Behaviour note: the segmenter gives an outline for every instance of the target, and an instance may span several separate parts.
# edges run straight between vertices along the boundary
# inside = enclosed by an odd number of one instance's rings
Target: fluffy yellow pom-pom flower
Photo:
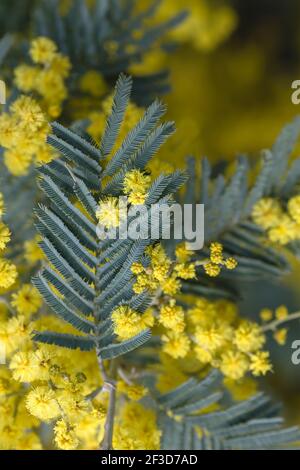
[[[29,284],[24,284],[18,292],[13,294],[11,303],[14,308],[18,311],[18,313],[30,316],[38,311],[42,304],[42,299],[39,293],[36,288]]]
[[[55,442],[60,449],[65,450],[75,450],[79,444],[79,440],[76,435],[74,431],[74,427],[72,426],[64,420],[60,419],[56,424],[54,428]]]
[[[34,99],[28,96],[20,96],[12,105],[10,109],[13,114],[19,119],[19,124],[22,128],[32,132],[36,131],[46,124],[46,118],[39,105]]]
[[[182,307],[175,304],[175,300],[171,300],[168,305],[161,306],[160,312],[159,321],[164,327],[176,332],[179,333],[183,332],[185,328],[184,315],[184,311]]]
[[[137,312],[127,306],[119,306],[112,314],[112,318],[114,325],[114,332],[118,335],[119,339],[124,340],[128,339],[138,334],[142,331],[149,327],[153,326],[154,320],[152,313],[150,311],[146,311],[143,315]]]
[[[239,380],[245,375],[249,368],[249,363],[248,359],[246,355],[238,351],[228,351],[221,356],[221,360],[220,369],[225,376],[235,380]]]
[[[272,366],[269,361],[269,352],[265,351],[258,351],[257,353],[251,356],[251,360],[250,369],[255,376],[264,375],[268,372],[272,370]]]
[[[96,216],[98,220],[104,227],[109,228],[114,228],[120,225],[120,221],[121,211],[119,207],[119,202],[118,198],[114,197],[108,197],[100,201],[98,209],[96,213]]]
[[[38,64],[47,64],[51,62],[54,58],[57,50],[56,44],[50,39],[46,37],[39,37],[32,41],[30,51],[30,55],[33,61]]]
[[[265,337],[262,333],[260,327],[256,324],[250,322],[244,321],[238,328],[235,333],[234,338],[234,343],[239,351],[246,353],[252,352],[256,351],[262,347],[265,342]]]
[[[172,357],[176,359],[180,358],[184,358],[188,353],[190,349],[190,341],[187,335],[183,334],[179,334],[174,332],[170,332],[166,335],[162,335],[162,339],[164,343],[163,347],[163,351]]]
[[[17,276],[17,271],[16,266],[7,261],[3,259],[0,259],[0,287],[6,289],[12,286],[16,280]]]
[[[50,389],[46,386],[39,386],[34,389],[30,391],[27,397],[26,402],[26,406],[29,412],[34,416],[41,420],[46,421],[56,418],[60,415],[60,410],[56,395],[54,391]]]
[[[257,202],[252,211],[252,217],[254,222],[258,225],[265,229],[271,228],[275,226],[279,223],[282,216],[282,209],[278,201],[272,198],[263,198]]]
[[[128,172],[125,176],[123,185],[125,194],[130,194],[131,192],[140,193],[145,193],[147,190],[151,182],[151,180],[150,176],[145,174],[141,171],[136,169],[133,170]]]

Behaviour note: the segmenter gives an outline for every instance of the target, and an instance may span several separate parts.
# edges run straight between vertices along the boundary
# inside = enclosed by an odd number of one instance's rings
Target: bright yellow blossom
[[[26,174],[32,162],[32,155],[17,148],[12,148],[4,152],[4,161],[7,168],[13,176],[22,176]]]
[[[193,263],[189,263],[183,264],[185,263],[180,263],[175,266],[175,270],[178,275],[181,279],[194,279],[196,276],[195,264]]]
[[[160,310],[159,321],[164,327],[173,331],[179,333],[183,332],[185,328],[184,315],[184,309],[180,306],[176,305],[175,300],[172,299],[167,305],[162,306]]]
[[[221,327],[209,326],[211,327],[204,328],[200,327],[196,328],[195,333],[195,339],[197,344],[209,352],[213,352],[218,349],[223,345],[226,340],[226,336],[224,330],[225,329]]]
[[[211,262],[204,264],[204,269],[207,275],[211,277],[216,277],[220,274],[221,270],[220,266]]]
[[[16,266],[10,263],[10,262],[3,259],[0,259],[0,287],[6,289],[10,287],[15,283],[17,276],[17,271]]]
[[[177,294],[180,291],[181,285],[180,281],[173,275],[172,275],[164,281],[161,286],[163,292],[168,295],[173,296]]]
[[[272,319],[273,315],[273,313],[271,309],[265,308],[266,309],[262,309],[260,313],[260,318],[265,322],[270,321]]]
[[[120,225],[121,210],[119,206],[119,202],[118,198],[114,197],[108,197],[100,201],[96,214],[98,220],[104,227],[109,228],[114,228]]]
[[[213,354],[200,346],[196,345],[193,350],[197,358],[200,362],[204,364],[208,364],[212,362],[213,358]]]
[[[36,85],[36,81],[38,73],[38,70],[34,67],[24,64],[17,67],[14,72],[15,76],[15,82],[17,87],[22,91],[26,93],[30,92],[34,89]]]
[[[184,358],[188,353],[190,349],[190,340],[186,334],[180,333],[180,334],[172,332],[168,332],[167,334],[162,336],[162,341],[164,342],[163,347],[163,351],[167,354],[176,359],[180,358]]]
[[[275,312],[275,316],[277,320],[283,320],[287,318],[288,316],[288,310],[286,306],[282,305],[277,308],[276,308]]]
[[[39,293],[36,288],[29,284],[24,284],[17,292],[13,294],[11,303],[13,307],[17,310],[19,314],[24,314],[22,315],[30,316],[38,311],[42,304],[42,299]]]
[[[39,386],[31,390],[27,396],[26,402],[26,406],[29,412],[34,416],[41,420],[46,421],[56,418],[60,415],[60,410],[58,402],[56,397],[55,392],[48,387],[43,385],[44,386]]]
[[[265,351],[260,351],[251,356],[251,360],[250,369],[252,372],[254,376],[265,375],[267,372],[272,371],[272,366],[269,361],[269,352]]]
[[[154,411],[150,409],[147,409],[139,403],[135,402],[128,403],[125,403],[121,411],[114,429],[113,442],[113,448],[117,450],[155,450],[160,448],[160,442],[161,432],[157,426],[157,419]]]
[[[282,346],[285,344],[286,344],[288,330],[286,328],[282,328],[282,329],[277,330],[273,335],[274,338],[277,343]]]
[[[133,205],[143,205],[145,202],[147,197],[147,193],[137,192],[131,192],[128,196],[128,202]]]
[[[32,366],[33,352],[29,351],[25,351],[23,352],[19,352],[14,355],[11,360],[9,367],[13,372],[13,376],[14,380],[22,382],[32,382],[38,378],[36,372]]]
[[[54,428],[55,439],[55,443],[56,443],[58,448],[64,450],[73,450],[77,448],[79,444],[79,440],[76,435],[74,431],[74,427],[72,426],[64,420],[60,419],[56,424]]]
[[[258,225],[265,229],[269,229],[277,225],[280,221],[283,212],[281,207],[279,203],[276,199],[270,198],[263,198],[258,201],[254,207],[252,211],[252,217],[254,222]]]
[[[238,264],[237,260],[231,257],[229,258],[227,258],[224,262],[225,266],[228,270],[232,270],[236,268]]]
[[[247,321],[245,321],[239,326],[235,332],[234,339],[233,341],[240,352],[248,353],[256,351],[262,347],[266,340],[264,335],[262,333],[260,328],[257,324]]]
[[[124,179],[123,185],[125,194],[130,194],[131,192],[138,193],[142,193],[140,194],[146,193],[147,189],[148,189],[151,182],[151,177],[143,172],[137,169],[135,169],[126,173]]]
[[[32,41],[30,51],[30,55],[33,61],[38,64],[44,64],[42,65],[48,64],[54,59],[57,49],[56,44],[50,39],[46,37],[38,37]]]
[[[46,121],[45,116],[40,107],[38,103],[32,98],[24,95],[19,98],[11,105],[10,110],[19,120],[18,124],[20,125],[22,129],[26,129],[33,133],[45,125]]]
[[[281,245],[285,245],[293,241],[297,236],[297,227],[295,223],[289,216],[285,214],[281,216],[279,223],[269,230],[268,235],[270,240],[275,243],[279,243]]]
[[[221,371],[225,376],[235,380],[239,380],[245,375],[248,370],[249,366],[249,361],[246,355],[238,351],[228,351],[221,355],[221,359],[220,368]]]
[[[112,314],[112,318],[114,325],[114,332],[118,335],[119,339],[124,340],[128,339],[138,334],[142,331],[149,327],[153,326],[154,321],[153,316],[148,310],[143,315],[137,312],[127,306],[121,306],[116,308]]]
[[[222,264],[223,260],[223,248],[222,244],[218,243],[219,242],[215,242],[210,245],[210,260],[215,264]]]

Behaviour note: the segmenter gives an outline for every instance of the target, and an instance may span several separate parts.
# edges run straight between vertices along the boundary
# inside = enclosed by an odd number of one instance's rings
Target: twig
[[[118,371],[118,374],[125,383],[130,386],[134,384],[133,383],[131,379],[129,378],[121,367],[119,367],[117,373]]]
[[[274,331],[275,331],[277,327],[284,323],[292,321],[298,319],[300,319],[300,312],[296,312],[292,314],[289,314],[286,318],[275,320],[272,322],[266,325],[261,328],[263,332]]]
[[[109,400],[107,413],[106,420],[104,427],[104,436],[102,441],[100,445],[100,450],[112,450],[113,433],[115,413],[116,403],[116,382],[113,377],[115,372],[115,365],[114,361],[111,361],[111,367],[112,365],[111,374],[110,378],[107,373],[102,359],[100,355],[100,351],[97,347],[96,351],[98,362],[99,367],[104,383],[102,388],[102,392],[108,392],[109,396]]]
[[[109,403],[108,408],[104,430],[104,437],[101,443],[100,448],[102,450],[112,450],[113,431],[114,425],[115,412],[116,398],[116,385],[114,381],[105,384],[109,393]]]

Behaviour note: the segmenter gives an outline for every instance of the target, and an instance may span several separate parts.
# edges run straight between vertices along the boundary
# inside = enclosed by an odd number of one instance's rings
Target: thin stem
[[[99,387],[92,392],[84,398],[87,400],[90,401],[97,397],[98,395],[104,391],[102,386],[100,387]]]
[[[116,403],[116,386],[115,382],[111,382],[106,384],[109,395],[109,403],[108,408],[104,430],[104,437],[101,443],[100,448],[102,450],[112,450],[113,433],[115,413]]]
[[[99,368],[104,382],[101,392],[108,392],[109,396],[108,408],[106,417],[106,421],[104,427],[104,436],[102,441],[100,445],[100,450],[112,450],[113,433],[114,425],[116,402],[116,382],[113,377],[115,373],[116,368],[114,361],[111,361],[111,377],[108,375],[100,355],[100,351],[97,347],[97,350],[96,350]]]
[[[275,331],[277,327],[284,323],[292,321],[298,319],[300,319],[300,312],[295,312],[295,313],[288,315],[286,318],[282,319],[275,320],[272,322],[262,327],[262,331],[265,332],[271,331]]]
[[[118,374],[125,383],[130,386],[131,385],[133,385],[133,383],[131,379],[129,378],[121,367],[119,367],[118,370]]]

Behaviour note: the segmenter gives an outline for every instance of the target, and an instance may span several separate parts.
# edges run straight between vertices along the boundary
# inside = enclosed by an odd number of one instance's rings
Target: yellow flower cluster
[[[221,267],[224,266],[228,269],[232,270],[236,268],[238,263],[234,258],[230,257],[225,259],[223,255],[223,247],[221,243],[215,242],[210,245],[210,260],[203,263],[203,268],[207,275],[211,277],[215,277],[219,275],[221,271]]]
[[[16,310],[20,315],[29,316],[29,317],[38,311],[42,304],[42,299],[39,293],[36,288],[29,284],[24,284],[17,292],[12,295],[12,299],[11,304]]]
[[[114,331],[120,340],[125,340],[130,338],[138,334],[145,329],[153,326],[154,322],[152,311],[149,308],[143,315],[128,306],[123,305],[118,307],[113,311],[112,316],[112,320],[114,324]]]
[[[169,355],[175,359],[183,358],[186,357],[190,350],[191,342],[188,336],[184,333],[179,333],[171,331],[166,334],[162,335],[163,347],[163,352]]]
[[[151,181],[151,177],[148,175],[137,169],[134,169],[125,174],[123,185],[124,192],[128,197],[128,202],[133,205],[144,204],[147,197],[147,191],[150,185]]]
[[[54,426],[55,441],[59,449],[66,450],[72,450],[76,449],[79,445],[79,440],[74,431],[74,426],[71,425],[63,419],[61,419],[56,422],[55,428]]]
[[[10,107],[10,112],[0,114],[0,144],[5,148],[4,155],[4,161],[6,166],[11,173],[16,176],[25,175],[34,159],[38,161],[42,160],[46,154],[50,155],[50,151],[46,142],[46,138],[49,128],[45,115],[36,100],[28,96],[24,95],[17,99]]]
[[[150,266],[144,266],[140,263],[134,263],[132,266],[132,273],[137,277],[133,289],[136,293],[140,293],[147,289],[151,291],[161,290],[165,295],[174,296],[180,291],[181,285],[179,278],[186,279],[192,279],[196,277],[195,266],[193,263],[187,263],[179,262],[178,257],[176,263],[172,263],[171,259],[166,254],[161,244],[157,244],[156,246],[147,248],[147,252],[150,262]],[[191,257],[192,252],[187,250],[187,251]]]
[[[9,356],[9,369],[11,373],[6,369],[7,384],[5,389],[0,385],[0,409],[7,393],[13,390],[17,391],[16,400],[22,399],[24,406],[24,411],[27,415],[27,420],[19,430],[21,434],[28,431],[33,426],[38,426],[39,422],[54,423],[54,440],[59,449],[96,448],[103,436],[104,425],[106,412],[106,393],[89,399],[89,394],[95,390],[101,382],[95,355],[87,352],[84,367],[78,358],[82,358],[82,353],[66,350],[62,351],[52,346],[41,346],[37,348],[30,340],[30,333],[33,327],[33,323],[25,325],[24,316],[8,320],[10,331],[9,340],[14,339]],[[55,325],[56,329],[66,329],[51,316],[37,321],[42,323],[45,329]],[[1,434],[1,426],[7,427],[8,422],[14,421],[14,413],[0,420],[0,436]],[[19,448],[19,439],[15,439],[13,446]],[[26,387],[22,388],[19,384],[25,383]],[[0,372],[0,384],[5,384],[1,380]],[[14,422],[14,426],[18,426],[18,423]]]
[[[265,324],[263,328],[267,331],[273,332],[273,337],[276,342],[281,346],[286,343],[288,330],[287,328],[279,328],[281,324],[285,323],[290,321],[289,313],[287,307],[282,305],[277,307],[274,312],[270,309],[264,309],[260,312],[260,316],[262,320]]]
[[[46,142],[46,137],[49,131],[48,119],[57,118],[61,113],[61,106],[67,95],[67,91],[64,81],[69,76],[70,64],[68,58],[57,52],[56,45],[48,38],[39,37],[33,40],[30,50],[30,55],[34,65],[22,64],[15,69],[15,84],[22,93],[30,93],[30,96],[22,95],[12,103],[8,113],[3,113],[0,117],[0,144],[6,149],[4,153],[4,161],[8,169],[13,175],[18,176],[26,174],[32,162],[47,163],[53,158],[53,152]],[[33,92],[36,97],[32,96]]]
[[[210,301],[204,298],[199,298],[193,307],[187,310],[185,314],[186,333],[182,333],[184,323],[182,310],[173,303],[167,307],[162,307],[163,313],[167,312],[168,326],[172,330],[163,339],[163,351],[175,359],[186,357],[191,354],[204,366],[208,365],[221,370],[225,377],[235,380],[241,380],[249,371],[254,375],[263,375],[272,369],[267,352],[261,350],[266,340],[265,336],[260,325],[238,318],[236,306],[232,303],[224,300],[216,301]]]
[[[113,448],[120,450],[155,450],[160,448],[160,442],[161,432],[157,427],[157,419],[154,411],[147,409],[139,403],[129,402],[124,405],[117,417],[116,424],[114,428],[113,441]]]
[[[177,305],[175,299],[171,299],[168,304],[164,305],[160,308],[159,321],[166,329],[174,331],[176,333],[181,333],[184,331],[185,327],[184,315],[184,311],[182,307]]]
[[[2,260],[0,257],[0,288],[5,290],[11,287],[14,283],[17,277],[17,271],[15,265],[6,260],[2,258]]]
[[[34,92],[38,94],[41,107],[50,118],[56,118],[61,114],[63,101],[66,99],[68,92],[64,81],[68,78],[70,72],[71,66],[69,59],[57,51],[57,46],[51,39],[44,37],[38,37],[32,41],[29,53],[34,65],[21,65],[15,69],[15,83],[20,90],[25,93],[30,93]]]
[[[190,341],[188,337],[184,332],[185,326],[184,312],[183,308],[176,304],[174,297],[180,292],[181,286],[180,279],[192,279],[196,277],[195,264],[190,262],[193,252],[189,250],[185,242],[176,246],[176,261],[174,262],[167,256],[161,244],[148,248],[146,252],[149,260],[149,265],[144,265],[140,263],[134,263],[131,270],[136,277],[136,281],[133,287],[134,292],[141,293],[146,290],[158,293],[158,302],[160,306],[158,314],[158,323],[167,330],[162,334],[161,338],[163,342],[163,351],[175,358],[183,357],[188,353],[190,346]],[[153,316],[157,312],[153,308]]]
[[[11,287],[15,283],[17,276],[17,270],[15,266],[4,258],[0,257],[0,289],[5,290]],[[0,256],[10,240],[10,232],[8,228],[2,221],[2,217],[4,214],[4,207],[3,196],[0,192]]]
[[[287,204],[287,210],[285,211],[279,201],[273,198],[263,198],[253,207],[252,216],[254,222],[265,230],[266,230],[270,241],[284,246],[296,240],[300,240],[300,196],[298,195],[290,199]]]

